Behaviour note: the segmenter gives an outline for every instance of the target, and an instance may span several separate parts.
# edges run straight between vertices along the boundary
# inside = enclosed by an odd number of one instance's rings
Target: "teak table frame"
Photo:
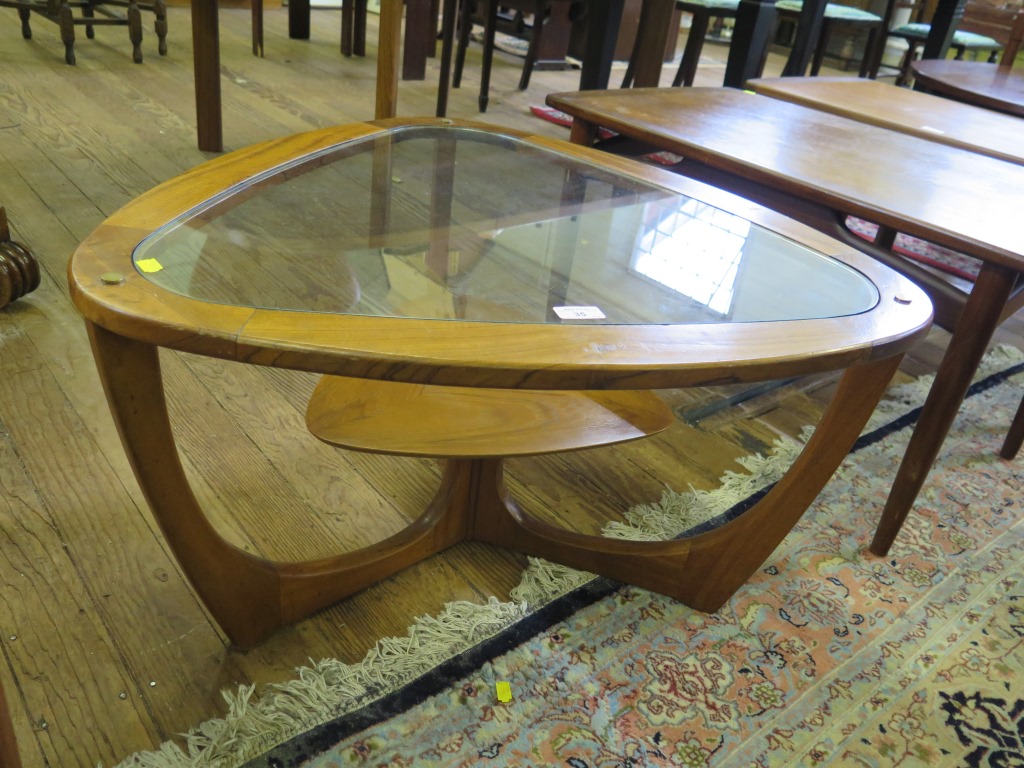
[[[704,611],[716,610],[766,559],[807,508],[846,455],[895,372],[904,351],[928,331],[932,305],[918,287],[870,259],[753,205],[739,212],[816,246],[823,246],[872,280],[879,293],[878,304],[867,312],[847,317],[768,323],[623,326],[455,322],[288,312],[212,304],[164,291],[132,268],[133,248],[158,227],[253,174],[350,139],[377,134],[413,121],[383,121],[303,134],[232,153],[159,186],[113,215],[79,247],[68,266],[72,298],[84,315],[110,408],[139,483],[177,559],[208,608],[235,644],[250,647],[266,635],[465,538],[544,557],[668,594]],[[206,518],[178,459],[164,396],[158,353],[160,347],[244,362],[369,380],[490,390],[639,391],[716,383],[756,381],[833,370],[844,370],[835,396],[808,444],[788,473],[755,506],[720,528],[685,539],[656,542],[623,541],[566,531],[531,517],[511,499],[502,477],[500,457],[451,458],[432,504],[405,530],[360,551],[306,562],[270,562],[247,553],[222,538]],[[502,132],[699,199],[722,194],[699,183],[563,142],[506,131]]]

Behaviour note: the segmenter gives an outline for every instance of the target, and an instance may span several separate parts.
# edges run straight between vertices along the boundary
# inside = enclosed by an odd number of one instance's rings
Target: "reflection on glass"
[[[641,237],[634,263],[637,272],[692,299],[725,317],[729,314],[732,303],[737,272],[750,226],[749,221],[693,199],[680,199],[678,208],[657,220]]]
[[[494,322],[638,324],[736,322],[834,316],[867,311],[878,299],[872,283],[850,268],[736,216],[646,182],[513,139],[470,129],[414,127],[338,145],[265,173],[231,189],[155,232],[135,250],[135,266],[151,281],[171,291],[214,303],[286,310]]]

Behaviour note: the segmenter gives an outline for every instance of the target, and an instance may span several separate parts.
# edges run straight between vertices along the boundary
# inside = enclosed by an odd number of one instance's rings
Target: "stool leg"
[[[673,88],[681,86],[688,87],[692,86],[699,60],[707,33],[710,19],[710,14],[703,12],[692,14],[691,26],[688,32],[683,55],[677,72],[672,84]]]

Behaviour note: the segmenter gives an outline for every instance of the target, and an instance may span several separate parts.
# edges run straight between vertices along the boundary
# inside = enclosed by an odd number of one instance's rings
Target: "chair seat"
[[[958,30],[953,33],[952,46],[968,49],[995,49],[1003,46],[993,38],[979,34]],[[926,23],[910,23],[891,30],[890,35],[907,39],[922,40],[927,39],[930,29],[930,25]]]
[[[677,0],[676,5],[677,9],[687,12],[702,11],[710,12],[712,16],[719,13],[735,12],[738,8],[739,0]]]
[[[824,14],[825,19],[841,21],[869,23],[881,23],[882,19],[880,16],[858,8],[832,3],[827,3]],[[802,2],[798,0],[779,0],[776,4],[777,10],[798,13],[802,11]]]

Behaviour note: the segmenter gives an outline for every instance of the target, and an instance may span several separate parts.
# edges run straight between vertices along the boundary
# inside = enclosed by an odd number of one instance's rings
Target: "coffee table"
[[[426,119],[363,123],[288,137],[226,155],[156,188],[114,214],[84,241],[68,264],[71,293],[86,322],[108,401],[140,485],[183,570],[232,641],[242,646],[463,539],[474,539],[553,560],[669,594],[701,610],[715,610],[760,566],[803,513],[849,450],[907,350],[931,325],[931,303],[917,287],[884,266],[779,215],[693,181],[568,143],[467,123]],[[366,549],[310,562],[282,563],[260,559],[223,540],[208,522],[178,460],[165,402],[158,355],[160,347],[253,364],[324,373],[308,406],[307,423],[314,436],[345,449],[442,458],[447,464],[435,500],[409,528]],[[669,542],[631,542],[569,532],[533,517],[509,496],[502,475],[503,458],[580,449],[644,437],[670,425],[672,416],[652,390],[772,379],[830,370],[844,370],[837,392],[809,444],[784,478],[751,509],[712,531]]]

